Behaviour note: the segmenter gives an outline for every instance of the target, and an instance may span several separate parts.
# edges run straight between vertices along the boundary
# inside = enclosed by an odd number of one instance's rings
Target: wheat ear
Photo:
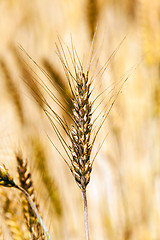
[[[17,165],[17,169],[19,177],[20,185],[25,191],[27,191],[30,196],[35,204],[35,205],[38,211],[39,210],[39,206],[36,202],[36,198],[35,196],[31,173],[29,171],[27,161],[24,161],[21,153],[16,153]],[[38,223],[35,215],[30,205],[24,196],[23,195],[22,202],[22,206],[23,212],[27,227],[33,239],[37,239],[42,240],[46,239],[44,235],[43,229],[42,229],[40,224]]]
[[[0,165],[0,185],[2,186],[9,187],[13,187],[21,191],[26,198],[37,219],[43,229],[44,232],[47,237],[48,240],[52,240],[52,239],[48,230],[39,214],[37,209],[32,199],[29,194],[28,194],[26,190],[25,190],[21,187],[17,185],[14,181],[12,176],[9,175],[8,171],[4,165]]]
[[[111,60],[115,55],[125,38],[119,43],[119,46],[114,51],[106,62],[98,72],[95,77],[88,77],[93,56],[92,45],[86,70],[84,70],[72,42],[72,50],[71,52],[67,46],[68,53],[74,69],[74,72],[70,70],[69,63],[60,39],[59,40],[60,48],[56,43],[57,53],[62,64],[70,88],[70,92],[69,96],[72,95],[72,112],[70,113],[65,105],[56,97],[55,92],[50,90],[42,79],[40,79],[40,85],[42,88],[54,102],[59,107],[63,110],[66,115],[73,121],[71,128],[67,122],[67,118],[61,116],[54,110],[46,99],[37,93],[36,93],[45,106],[43,109],[49,120],[67,156],[67,159],[71,161],[69,163],[66,159],[50,138],[50,141],[71,171],[76,182],[82,191],[84,219],[85,226],[86,240],[89,240],[88,208],[87,201],[86,188],[89,182],[93,164],[96,157],[107,135],[105,137],[97,152],[91,161],[91,152],[96,139],[110,112],[123,85],[126,80],[122,83],[118,92],[109,98],[109,103],[112,101],[110,106],[105,105],[104,110],[104,114],[102,111],[93,118],[95,110],[92,112],[92,107],[95,102],[106,90],[101,93],[92,101],[90,96],[93,90],[93,85],[94,81],[97,76],[101,77],[107,68]],[[50,80],[50,76],[36,63],[26,51],[22,48],[25,53],[38,68],[43,72],[46,77]],[[69,139],[70,143],[66,142],[59,128],[63,131]],[[96,128],[95,123],[101,116],[101,124]],[[63,94],[65,102],[67,101],[65,94]],[[56,91],[60,93],[60,91],[54,86]],[[101,101],[96,108],[97,110],[101,103]],[[30,88],[34,92],[31,84]]]
[[[90,84],[88,84],[88,76],[84,74],[80,73],[77,77],[75,94],[75,98],[73,100],[73,116],[74,124],[72,125],[71,132],[71,141],[72,145],[71,148],[72,158],[71,165],[72,163],[71,171],[79,187],[84,191],[86,190],[86,187],[90,180],[90,175],[92,168],[91,169],[90,159],[91,147],[90,142],[90,138],[92,126],[91,121],[91,103],[89,102],[90,90]]]
[[[72,117],[73,123],[71,128],[66,124],[65,124],[64,120],[59,117],[54,111],[52,111],[56,116],[57,119],[67,134],[70,139],[71,143],[68,147],[70,151],[71,155],[69,158],[71,162],[71,166],[65,161],[69,167],[73,175],[76,182],[80,188],[82,192],[83,202],[84,222],[85,226],[86,240],[89,240],[89,234],[88,213],[88,209],[86,192],[86,188],[90,180],[90,174],[92,170],[92,165],[90,161],[91,150],[92,148],[92,143],[90,143],[90,139],[92,127],[91,118],[92,115],[91,110],[92,105],[89,100],[91,93],[90,88],[91,84],[88,80],[88,73],[84,74],[83,70],[76,74],[74,89],[74,93],[71,86],[73,107],[72,113],[73,111]],[[46,113],[50,120],[54,129],[64,148],[65,148],[63,144],[63,139],[59,131],[48,113]],[[53,144],[57,150],[59,152],[55,145]]]
[[[91,148],[90,139],[91,131],[92,127],[91,120],[91,103],[89,102],[90,92],[90,83],[88,83],[88,74],[80,73],[77,77],[76,82],[75,97],[73,100],[73,115],[74,123],[71,130],[71,139],[72,147],[71,145],[72,158],[71,165],[72,163],[71,171],[78,185],[82,189],[83,203],[84,218],[86,238],[88,240],[89,238],[88,214],[88,209],[86,193],[86,187],[90,180],[90,174],[92,169],[90,161]]]

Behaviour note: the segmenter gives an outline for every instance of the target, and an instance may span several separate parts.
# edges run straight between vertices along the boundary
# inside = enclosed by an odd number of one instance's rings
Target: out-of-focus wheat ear
[[[2,58],[0,58],[0,67],[4,76],[6,87],[7,90],[11,98],[11,99],[14,104],[16,111],[21,123],[24,124],[25,122],[25,120],[23,110],[21,99],[21,97],[18,88],[17,89],[18,83],[17,86],[13,79],[11,72],[8,67],[6,61]]]
[[[98,4],[97,0],[88,0],[87,3],[88,7],[87,5],[87,17],[89,29],[91,41],[93,38],[95,33],[98,20],[99,13]]]
[[[6,191],[4,189],[0,189],[0,205],[1,209],[0,210],[1,214],[0,229],[3,231],[2,236],[0,234],[0,239],[7,239],[3,237],[2,237],[6,232],[13,237],[11,238],[17,240],[15,239],[22,240],[28,238],[29,234],[24,227],[26,227],[25,226],[22,221],[24,220],[18,216],[20,212],[19,213],[19,208],[15,193]]]
[[[25,189],[18,185],[14,182],[13,177],[10,176],[8,172],[8,171],[5,166],[0,164],[0,185],[6,187],[12,187],[21,191],[26,198],[31,208],[35,215],[35,217],[42,228],[48,240],[52,240],[51,236],[41,217],[40,216],[38,211],[35,205],[35,204],[32,199],[28,193]]]
[[[36,218],[36,217],[33,211],[25,197],[23,196],[22,202],[22,206],[24,217],[25,218],[27,227],[30,232],[33,239],[45,239],[45,237],[42,229]],[[19,177],[20,184],[22,188],[26,190],[34,202],[36,202],[33,185],[31,177],[31,173],[29,171],[27,167],[27,161],[25,164],[24,162],[21,154],[20,153],[16,155],[17,163],[18,166],[17,166]],[[35,203],[37,210],[39,209],[39,205]]]
[[[39,140],[40,139],[36,138],[33,143],[34,156],[38,166],[38,168],[41,174],[43,182],[44,183],[47,190],[54,209],[58,216],[61,217],[62,215],[62,206],[59,195],[59,192],[55,182],[53,176],[51,177],[48,170],[47,164],[47,160],[45,154],[44,148],[42,144]]]
[[[44,103],[42,99],[43,98],[38,96],[42,96],[42,93],[40,89],[38,83],[37,85],[37,81],[35,81],[32,70],[30,68],[25,61],[16,48],[17,47],[11,46],[11,49],[13,53],[13,55],[15,59],[19,70],[22,75],[22,77],[24,81],[27,85],[29,90],[30,90],[32,95],[40,108],[43,109],[44,105]]]
[[[133,227],[131,223],[126,223],[126,226],[125,224],[123,231],[122,229],[122,233],[123,239],[124,239],[128,240],[132,238],[133,232]]]
[[[23,240],[28,239],[25,237],[29,237],[25,231],[25,235],[24,232],[22,230],[22,224],[21,226],[18,218],[16,214],[17,211],[19,206],[18,205],[14,206],[11,205],[13,205],[13,201],[7,197],[7,195],[6,194],[6,198],[5,205],[3,207],[3,213],[5,220],[5,221],[7,225],[13,240]]]
[[[64,97],[63,98],[62,101],[63,99],[66,109],[71,113],[73,105],[72,107],[71,94],[68,90],[68,89],[64,83],[60,74],[55,68],[47,59],[43,59],[43,61],[42,61],[44,66],[46,70],[50,76],[51,81],[53,81],[53,85],[56,85],[59,90],[60,95]]]

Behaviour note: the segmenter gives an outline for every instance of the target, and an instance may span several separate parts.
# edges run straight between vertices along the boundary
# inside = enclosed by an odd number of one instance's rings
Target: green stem
[[[83,210],[84,218],[85,232],[86,240],[89,240],[89,229],[88,214],[88,207],[87,202],[86,189],[84,190],[82,190],[83,205]]]
[[[46,235],[48,240],[52,240],[52,239],[48,230],[39,214],[37,209],[33,201],[30,196],[24,189],[17,185],[15,185],[16,188],[20,190],[27,199],[27,200],[35,215],[37,219],[44,231],[45,235]]]

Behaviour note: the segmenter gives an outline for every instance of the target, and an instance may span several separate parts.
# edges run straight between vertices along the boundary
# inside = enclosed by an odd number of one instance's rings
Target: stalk
[[[15,185],[16,188],[20,190],[27,199],[27,200],[35,215],[39,223],[43,229],[45,234],[46,235],[48,240],[52,240],[52,239],[48,230],[39,214],[35,205],[33,201],[30,196],[24,189],[17,185]]]
[[[83,205],[83,209],[84,219],[85,232],[86,240],[89,240],[89,228],[88,213],[88,207],[87,200],[86,189],[84,190],[82,190]]]

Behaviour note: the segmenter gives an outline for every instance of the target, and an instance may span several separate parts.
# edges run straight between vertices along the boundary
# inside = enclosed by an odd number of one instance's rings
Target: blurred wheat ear
[[[38,107],[39,105],[40,109],[44,107],[43,105],[43,101],[41,101],[41,99],[37,96],[42,96],[42,94],[38,85],[36,81],[34,81],[34,79],[33,72],[29,69],[27,64],[22,57],[22,56],[19,52],[17,48],[13,45],[11,45],[11,49],[14,59],[15,57],[16,64],[20,72],[22,77],[25,81],[27,85],[31,86],[31,88],[28,89],[30,90],[32,88],[32,94],[35,99],[36,102],[38,102]]]
[[[5,166],[0,164],[0,186],[9,187],[11,188],[12,187],[21,191],[21,192],[26,198],[32,211],[34,214],[35,218],[42,228],[48,240],[50,240],[52,239],[48,231],[48,230],[45,225],[39,214],[37,209],[32,199],[28,193],[24,188],[20,186],[15,183],[13,177],[10,175],[9,175],[8,171]],[[24,171],[24,166],[21,173],[22,175]],[[22,163],[20,160],[18,161]],[[45,238],[40,238],[43,239]],[[21,165],[22,167],[22,164]],[[25,181],[26,183],[26,180]]]
[[[41,226],[37,220],[33,210],[32,209],[24,196],[22,196],[22,206],[23,212],[27,227],[33,239],[37,239],[44,240],[46,239],[44,235],[43,228],[42,230]],[[29,193],[29,194],[36,206],[37,210],[39,210],[39,206],[36,202],[33,185],[31,177],[31,174],[28,169],[27,164],[27,160],[25,163],[22,157],[22,154],[18,153],[16,155],[17,163],[18,167],[17,168],[19,177],[20,185],[23,189]]]
[[[24,114],[22,105],[21,98],[19,91],[16,84],[13,79],[11,70],[10,70],[6,61],[1,57],[0,58],[0,67],[2,74],[3,72],[5,83],[6,83],[6,87],[9,94],[13,103],[15,106],[16,112],[20,120],[21,124],[24,124],[25,122]]]
[[[41,141],[37,138],[34,138],[33,141],[33,147],[34,157],[37,163],[37,166],[39,170],[42,177],[42,179],[47,191],[48,191],[49,197],[51,199],[52,205],[55,211],[55,212],[59,218],[62,217],[63,214],[61,200],[60,202],[59,192],[56,184],[52,175],[52,179],[51,177],[48,170],[47,164],[47,160],[45,154],[44,146],[43,146]]]
[[[18,205],[14,206],[14,201],[5,194],[5,204],[3,204],[3,213],[5,221],[5,222],[7,225],[9,231],[11,235],[13,240],[18,240],[27,239],[24,236],[26,235],[26,231],[24,235],[24,231],[23,228],[20,223],[19,221],[18,223],[17,213]],[[1,201],[3,201],[2,199],[2,195],[1,197]],[[1,234],[0,236],[1,238]],[[2,239],[4,239],[3,237]]]

